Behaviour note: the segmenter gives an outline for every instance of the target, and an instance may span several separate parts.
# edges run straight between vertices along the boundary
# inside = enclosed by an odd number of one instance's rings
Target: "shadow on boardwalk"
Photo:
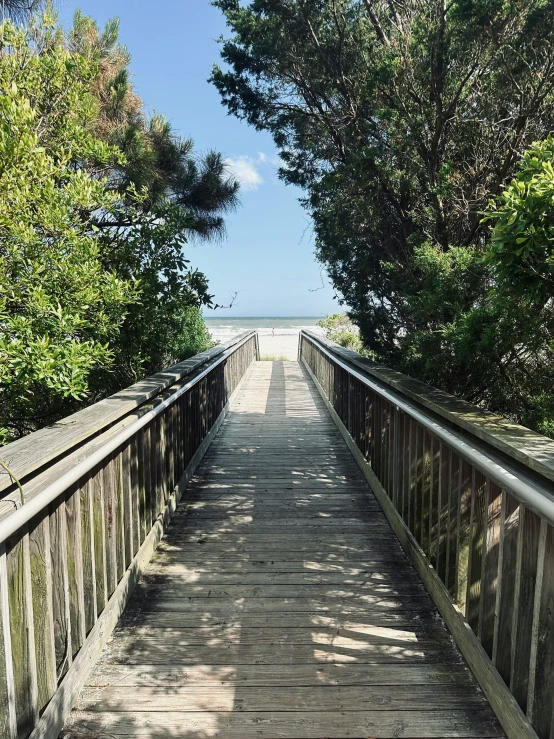
[[[364,737],[502,737],[501,731],[399,545],[305,371],[295,362],[260,362],[253,367],[222,428],[191,483],[166,535],[81,697],[64,734],[73,737],[132,737],[198,739]]]

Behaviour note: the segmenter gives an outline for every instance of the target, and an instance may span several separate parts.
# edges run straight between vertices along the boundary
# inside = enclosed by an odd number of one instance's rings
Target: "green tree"
[[[545,140],[534,144],[525,154],[512,180],[499,197],[491,202],[483,222],[491,222],[494,227],[492,240],[486,252],[486,260],[493,267],[497,296],[520,298],[530,306],[543,306],[554,297],[554,138],[550,136]]]
[[[15,20],[22,20],[27,18],[46,4],[44,0],[0,0],[0,20],[9,17]]]
[[[201,316],[201,305],[213,306],[206,276],[192,266],[184,251],[191,239],[219,238],[224,232],[224,213],[237,205],[238,184],[227,173],[221,155],[212,151],[202,157],[195,156],[191,140],[181,140],[161,115],[148,118],[128,79],[129,54],[118,42],[118,22],[112,20],[101,33],[91,19],[77,13],[73,30],[66,35],[51,16],[33,17],[26,32],[7,21],[0,27],[0,352],[0,441],[32,431],[170,364],[195,354],[212,344]]]
[[[229,112],[272,134],[282,157],[281,178],[304,189],[303,202],[311,216],[316,237],[316,251],[359,328],[365,345],[382,361],[450,391],[522,420],[537,389],[526,374],[533,372],[532,349],[547,346],[544,327],[515,308],[509,311],[487,298],[500,273],[484,256],[492,231],[481,215],[491,197],[498,196],[529,145],[554,128],[554,6],[542,0],[503,3],[489,0],[417,1],[353,0],[215,0],[226,19],[231,35],[222,41],[221,55],[226,67],[215,66],[211,78]]]
[[[116,207],[118,197],[106,188],[107,179],[99,173],[94,176],[75,163],[94,163],[96,167],[110,167],[122,161],[121,152],[96,138],[90,129],[96,115],[96,101],[88,90],[96,68],[87,60],[66,50],[51,21],[46,17],[43,29],[18,30],[7,20],[0,28],[0,435],[5,439],[30,431],[70,408],[87,395],[92,371],[113,366],[113,357],[109,342],[116,337],[130,305],[136,300],[136,284],[103,267],[101,237],[93,222],[92,214]]]
[[[91,18],[77,12],[68,38],[71,49],[97,64],[98,72],[90,88],[98,101],[97,134],[110,145],[116,145],[126,156],[110,170],[110,184],[120,197],[117,209],[101,213],[95,222],[102,236],[104,266],[127,279],[138,279],[141,285],[141,300],[130,308],[116,344],[114,372],[97,374],[96,385],[99,394],[132,382],[186,357],[185,347],[205,348],[208,334],[199,321],[187,318],[198,315],[200,306],[214,306],[206,277],[192,266],[185,252],[187,242],[221,238],[224,234],[224,214],[238,205],[238,183],[227,173],[222,156],[214,150],[200,157],[195,154],[192,141],[178,136],[162,115],[148,117],[130,81],[128,69],[130,54],[118,41],[119,27],[117,19],[108,22],[102,32]]]

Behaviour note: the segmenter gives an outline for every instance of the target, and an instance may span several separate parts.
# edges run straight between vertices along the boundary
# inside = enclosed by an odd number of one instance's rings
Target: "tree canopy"
[[[554,129],[554,5],[543,0],[501,2],[494,0],[406,0],[250,0],[214,0],[226,18],[231,35],[222,40],[221,55],[225,66],[215,66],[211,78],[230,112],[273,135],[283,162],[279,176],[304,190],[302,201],[312,218],[316,252],[359,328],[366,347],[385,363],[528,423],[545,383],[553,376],[544,315],[522,313],[517,302],[499,302],[501,272],[487,256],[493,230],[483,215],[513,175],[526,149]]]
[[[92,20],[77,12],[72,30],[66,35],[50,15],[33,17],[24,29],[7,20],[0,26],[0,441],[14,438],[51,422],[150,373],[204,349],[211,341],[200,316],[201,305],[213,305],[206,276],[192,267],[184,249],[190,239],[219,238],[224,231],[224,213],[237,206],[238,184],[227,174],[221,155],[213,151],[198,158],[190,140],[181,140],[162,116],[147,117],[129,79],[129,52],[118,43],[118,21],[111,21],[102,32]]]

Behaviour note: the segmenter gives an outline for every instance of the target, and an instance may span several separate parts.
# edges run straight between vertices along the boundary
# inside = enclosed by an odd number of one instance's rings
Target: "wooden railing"
[[[250,332],[197,356],[82,411],[52,427],[29,436],[0,450],[0,457],[7,468],[0,477],[0,705],[0,739],[56,738],[76,695],[116,623],[138,578],[153,552],[185,486],[224,417],[229,399],[257,354],[257,334]]]
[[[396,533],[436,603],[510,739],[525,737],[553,738],[554,727],[554,442],[548,439],[367,360],[309,332],[301,332],[299,356],[314,378],[322,395],[373,488]]]

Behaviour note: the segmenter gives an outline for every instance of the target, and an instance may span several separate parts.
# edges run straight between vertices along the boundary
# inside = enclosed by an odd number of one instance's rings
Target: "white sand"
[[[276,334],[275,336],[264,334],[259,334],[260,359],[287,360],[297,361],[298,345],[299,338],[298,334]]]

